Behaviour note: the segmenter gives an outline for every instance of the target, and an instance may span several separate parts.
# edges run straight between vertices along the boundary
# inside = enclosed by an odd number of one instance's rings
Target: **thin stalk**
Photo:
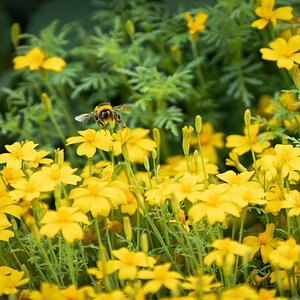
[[[69,269],[70,272],[69,272],[71,279],[72,284],[77,285],[77,283],[75,277],[73,261],[72,262],[73,256],[73,251],[71,249],[70,244],[66,241],[65,240],[65,245],[67,257],[67,261]]]

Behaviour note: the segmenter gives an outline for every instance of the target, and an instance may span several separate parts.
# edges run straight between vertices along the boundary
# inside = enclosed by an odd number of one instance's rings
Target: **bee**
[[[135,104],[128,103],[121,105],[117,106],[113,106],[112,107],[110,103],[101,103],[95,107],[94,111],[86,113],[81,114],[75,117],[75,120],[79,122],[87,122],[90,118],[94,116],[97,123],[100,128],[102,127],[105,131],[106,130],[105,125],[106,123],[111,121],[115,121],[117,125],[121,128],[122,128],[119,123],[120,122],[122,123],[124,127],[127,127],[125,123],[123,121],[121,117],[117,112],[118,111],[124,112],[128,112],[133,109],[134,105]]]

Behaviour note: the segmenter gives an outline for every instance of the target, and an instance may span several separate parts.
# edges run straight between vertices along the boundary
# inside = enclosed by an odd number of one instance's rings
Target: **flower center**
[[[219,195],[214,194],[213,196],[212,194],[209,198],[209,202],[211,206],[217,207],[219,204]]]
[[[203,133],[200,135],[200,140],[202,145],[204,145],[208,143],[209,139],[208,135],[207,135]]]
[[[280,159],[285,161],[289,161],[291,158],[290,152],[284,149],[283,149],[280,154]]]
[[[69,210],[63,209],[65,208],[60,208],[62,209],[59,209],[57,213],[58,215],[59,222],[64,223],[68,222],[69,221],[69,217],[70,215],[68,211]]]
[[[61,177],[61,172],[59,168],[59,167],[55,168],[51,168],[51,179],[53,179],[55,181],[59,181]]]
[[[126,264],[131,265],[135,265],[134,254],[135,253],[127,253],[124,257],[124,261],[125,259]]]
[[[273,17],[274,14],[272,10],[264,9],[263,12],[263,18],[269,20]]]
[[[156,279],[161,281],[165,281],[167,276],[168,270],[164,268],[160,268],[155,270],[156,278]]]
[[[282,52],[282,55],[287,57],[288,59],[293,53],[293,52],[290,48],[286,47],[285,47]]]
[[[99,195],[99,193],[100,189],[98,184],[89,184],[88,189],[91,196],[95,197]]]
[[[262,233],[260,233],[258,237],[259,241],[262,245],[266,245],[268,240],[268,235],[264,232]]]
[[[23,154],[21,148],[13,150],[12,155],[17,159],[22,159],[23,158]]]
[[[13,280],[9,278],[7,278],[6,285],[6,287],[11,289],[15,288],[15,285]]]
[[[190,193],[192,190],[192,184],[190,183],[186,184],[182,184],[181,188],[183,193]]]
[[[26,186],[26,191],[27,193],[31,193],[35,192],[35,187],[33,183],[32,182],[28,182]]]
[[[134,203],[134,196],[130,193],[128,193],[127,196],[127,203],[130,204]]]
[[[91,143],[92,143],[96,140],[95,139],[96,132],[89,130],[91,131],[88,131],[84,138],[85,138],[86,142]]]

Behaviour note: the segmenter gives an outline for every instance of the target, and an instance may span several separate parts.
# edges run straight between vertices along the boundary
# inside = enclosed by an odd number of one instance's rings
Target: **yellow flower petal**
[[[45,69],[51,70],[59,72],[63,70],[61,69],[66,66],[66,62],[62,59],[58,57],[50,57],[43,62],[42,67]]]
[[[96,147],[90,143],[87,142],[81,143],[77,149],[77,154],[81,156],[84,155],[85,155],[89,158],[93,157],[96,152]]]

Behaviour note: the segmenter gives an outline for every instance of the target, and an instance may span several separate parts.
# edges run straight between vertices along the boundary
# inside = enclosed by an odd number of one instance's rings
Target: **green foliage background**
[[[20,44],[10,58],[1,47],[0,53],[9,63],[15,55],[23,55],[37,45],[50,56],[58,56],[66,60],[67,66],[60,73],[48,72],[48,84],[44,82],[38,72],[32,72],[28,70],[12,71],[12,65],[4,66],[1,78],[1,110],[0,117],[1,145],[18,140],[30,139],[50,150],[54,148],[63,146],[56,130],[48,130],[54,127],[41,102],[40,94],[46,92],[51,97],[54,117],[66,136],[76,135],[76,130],[88,128],[86,124],[75,123],[74,115],[90,111],[100,102],[110,102],[114,105],[133,101],[136,105],[134,112],[123,116],[125,122],[132,128],[139,126],[151,129],[157,127],[168,136],[171,145],[180,139],[180,130],[183,125],[193,124],[195,115],[200,114],[204,121],[210,120],[217,130],[229,133],[241,131],[241,120],[245,108],[254,107],[260,95],[291,87],[292,83],[284,70],[279,70],[273,62],[262,62],[259,49],[266,46],[272,39],[268,30],[260,31],[250,26],[256,18],[254,11],[255,1],[237,0],[228,0],[189,2],[187,7],[186,3],[178,1],[176,5],[161,1],[120,0],[98,1],[51,1],[42,3],[37,11],[32,15],[25,32],[21,34]],[[205,30],[199,33],[197,41],[197,53],[192,49],[188,30],[182,13],[188,10],[191,14],[195,14],[200,10],[208,14]],[[277,1],[277,5],[292,5],[295,12],[299,12],[300,4],[295,0]],[[4,24],[4,45],[8,40],[9,18],[0,18]],[[135,33],[132,39],[126,30],[126,23],[129,19],[134,23]],[[174,44],[180,51],[180,60],[172,54],[170,48]],[[279,32],[287,26],[280,23],[275,30]],[[98,128],[91,120],[88,127]],[[198,74],[202,70],[204,81]]]

